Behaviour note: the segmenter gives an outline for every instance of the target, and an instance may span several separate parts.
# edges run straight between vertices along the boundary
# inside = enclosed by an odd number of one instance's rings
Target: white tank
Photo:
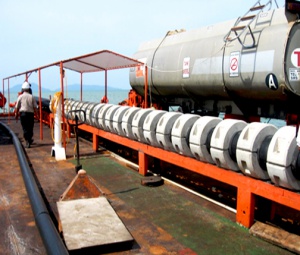
[[[235,36],[232,31],[228,37],[228,33],[235,25],[235,20],[221,23],[194,30],[174,33],[163,38],[142,44],[133,57],[146,63],[148,67],[148,84],[153,97],[167,98],[169,102],[177,98],[189,98],[195,102],[201,103],[201,107],[210,111],[218,107],[218,111],[223,111],[232,102],[245,114],[268,116],[273,115],[278,107],[282,111],[292,110],[284,102],[289,101],[290,106],[300,94],[300,34],[299,25],[296,21],[296,16],[281,8],[260,13],[250,25],[251,30],[247,29],[239,36],[233,40],[230,38]],[[144,78],[138,70],[130,69],[130,84],[139,94],[144,95]],[[225,102],[221,107],[221,101]]]

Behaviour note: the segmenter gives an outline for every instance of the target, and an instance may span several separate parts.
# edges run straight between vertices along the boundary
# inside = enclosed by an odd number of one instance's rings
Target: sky
[[[0,0],[0,29],[1,33],[0,40],[0,80],[7,77],[59,61],[106,49],[131,57],[137,50],[140,44],[147,41],[163,37],[168,30],[183,29],[190,30],[224,21],[236,19],[246,13],[257,0],[229,0],[225,1],[219,0],[148,0],[84,0]],[[129,69],[108,72],[108,86],[129,89]],[[42,81],[42,86],[51,89],[59,88],[59,67],[53,67],[41,71]],[[104,74],[102,73],[83,74],[83,84],[92,85],[104,85]],[[67,70],[67,84],[80,84],[80,74]],[[10,87],[23,83],[25,76],[10,79]],[[29,77],[30,82],[38,83],[38,78],[36,72]],[[277,0],[279,7],[284,6],[284,0]]]

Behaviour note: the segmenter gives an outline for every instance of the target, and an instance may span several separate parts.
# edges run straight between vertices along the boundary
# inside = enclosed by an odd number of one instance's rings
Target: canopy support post
[[[2,81],[2,92],[3,96],[2,101],[3,109],[5,109],[4,100],[5,102],[4,96],[5,98],[4,89],[4,78]]]
[[[105,70],[105,98],[107,99],[108,98],[107,95],[107,70]]]
[[[8,89],[7,102],[8,102],[7,106],[9,119],[10,121],[10,81],[9,83],[10,79],[8,79]]]
[[[40,128],[40,139],[43,140],[43,126],[42,109],[42,102],[41,98],[42,100],[41,93],[41,70],[39,67],[38,72],[38,82],[39,98],[39,112]]]
[[[83,85],[83,74],[81,71],[80,76],[80,101],[82,101],[82,97],[83,91],[82,89]]]
[[[64,76],[63,63],[61,60],[60,65],[60,76],[61,90],[62,96],[61,111],[62,111],[61,115],[63,122],[63,127],[65,124],[65,120],[64,103]],[[66,150],[66,139],[65,132],[62,132],[62,136],[63,146]],[[64,128],[63,129],[64,131]]]

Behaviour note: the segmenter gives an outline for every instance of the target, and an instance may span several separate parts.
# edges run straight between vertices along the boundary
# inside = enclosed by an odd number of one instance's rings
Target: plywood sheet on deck
[[[100,198],[78,199],[77,200],[61,201],[57,202],[58,209],[64,237],[67,247],[70,250],[83,249],[81,248],[103,245],[132,241],[133,239],[131,235],[105,197],[98,197]]]
[[[282,247],[298,254],[300,254],[300,238],[298,235],[290,233],[286,231],[270,225],[260,222],[257,221],[250,229],[250,233],[255,236],[257,236],[265,240],[278,246]]]

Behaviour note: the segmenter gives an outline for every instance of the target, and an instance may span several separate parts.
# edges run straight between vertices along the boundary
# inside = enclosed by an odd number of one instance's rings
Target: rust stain
[[[189,248],[185,248],[187,249],[184,249],[180,251],[179,251],[178,255],[197,255],[197,253],[196,253],[192,250]]]
[[[28,226],[32,227],[35,226],[35,221],[30,221],[32,222],[28,222],[27,225]]]
[[[94,198],[99,197],[103,195],[100,189],[97,185],[95,180],[94,180],[89,176],[87,175],[85,170],[80,170],[68,187],[62,195],[60,199],[61,201],[65,201],[69,200],[87,198]]]
[[[118,212],[119,216],[120,216],[127,219],[135,219],[135,216],[130,213],[123,211],[122,212]]]
[[[168,254],[168,252],[164,247],[160,246],[151,246],[149,250],[151,254],[155,255],[159,255]]]
[[[159,231],[160,235],[160,239],[163,241],[171,241],[173,238],[171,235],[161,228],[157,226],[157,230]]]

